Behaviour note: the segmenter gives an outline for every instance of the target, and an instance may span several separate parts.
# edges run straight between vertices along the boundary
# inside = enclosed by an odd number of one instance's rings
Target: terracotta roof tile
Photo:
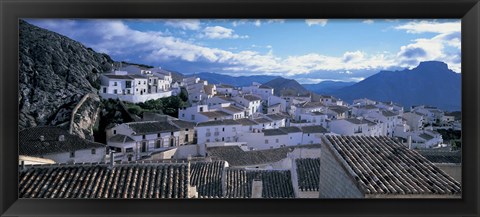
[[[36,127],[25,129],[19,132],[19,155],[35,156],[39,156],[48,154],[68,152],[79,150],[105,147],[105,145],[100,143],[93,142],[83,139],[78,136],[70,134],[67,130],[59,127],[53,127],[50,126],[46,127]],[[59,137],[63,135],[64,140],[59,142]],[[39,138],[43,136],[43,142]]]
[[[320,158],[302,158],[300,159],[296,159],[295,161],[297,168],[297,174],[298,186],[301,191],[318,191],[319,189],[320,171]]]
[[[290,171],[286,170],[267,170],[269,171],[256,170],[234,169],[228,168],[226,171],[226,187],[225,198],[251,198],[252,192],[252,183],[254,179],[260,179],[262,182],[262,198],[293,198],[295,197],[291,180],[291,176]]]
[[[155,163],[153,164],[119,164],[111,168],[106,164],[85,164],[63,165],[35,166],[31,167],[19,172],[19,198],[126,198],[186,198],[188,195],[188,188],[189,184],[188,175],[188,164],[163,164]]]
[[[321,126],[316,125],[312,126],[305,126],[301,127],[301,128],[304,134],[305,133],[328,133],[329,131],[323,127]]]
[[[366,194],[449,194],[461,194],[461,187],[459,183],[418,153],[410,149],[388,137],[344,136],[325,136],[327,145],[343,159],[347,167],[351,169],[353,178],[357,181],[362,191]]]
[[[135,135],[151,134],[155,133],[166,132],[170,132],[179,131],[179,129],[175,126],[167,122],[163,121],[145,121],[143,122],[136,122],[126,123],[127,126],[133,130]]]
[[[192,186],[196,186],[198,193],[199,197],[204,198],[219,198],[223,196],[222,183],[222,175],[224,171],[225,165],[225,161],[215,161],[213,162],[196,162],[191,164],[191,177],[190,181]]]
[[[215,159],[227,161],[231,166],[239,166],[258,165],[275,162],[279,161],[287,157],[287,153],[291,152],[294,148],[287,147],[271,149],[250,151],[243,151],[240,147],[236,146],[222,146],[220,147],[211,147],[207,148],[208,155]]]

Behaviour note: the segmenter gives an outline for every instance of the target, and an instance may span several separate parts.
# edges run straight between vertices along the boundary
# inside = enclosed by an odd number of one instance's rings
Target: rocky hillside
[[[45,125],[73,127],[72,131],[83,137],[92,138],[92,128],[96,119],[100,104],[100,100],[96,92],[99,85],[98,79],[101,72],[110,71],[113,61],[108,55],[97,53],[77,42],[59,34],[34,26],[20,19],[19,37],[19,129]],[[71,124],[73,108],[77,108],[76,116],[81,114],[81,118],[73,118],[74,122]],[[84,96],[93,93],[93,95],[85,100],[86,104],[77,106]]]

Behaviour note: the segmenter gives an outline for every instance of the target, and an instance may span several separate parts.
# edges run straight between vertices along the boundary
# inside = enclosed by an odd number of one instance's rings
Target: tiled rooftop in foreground
[[[300,159],[295,159],[297,168],[296,167],[297,171],[298,177],[297,176],[299,190],[304,191],[318,191],[319,189],[320,164],[320,158],[298,158]]]
[[[19,171],[19,198],[121,198],[125,199],[138,198],[187,198],[189,182],[188,177],[188,164],[184,163],[147,163],[143,164],[118,164],[112,167],[108,164],[63,164],[35,166],[28,167]]]
[[[208,155],[214,159],[220,160],[224,160],[228,162],[230,166],[239,166],[260,165],[279,161],[287,157],[287,153],[291,152],[294,148],[287,147],[271,149],[250,151],[243,151],[240,147],[236,146],[222,146],[218,147],[211,147],[207,148]]]
[[[350,176],[357,184],[360,190],[366,195],[460,195],[462,190],[459,183],[421,155],[415,151],[409,149],[388,137],[346,136],[327,136],[325,140],[327,148],[334,150],[335,154]]]
[[[235,169],[228,168],[226,171],[226,187],[225,198],[251,198],[252,192],[252,182],[254,179],[258,179],[262,181],[262,198],[293,198],[295,197],[293,188],[291,180],[291,176],[290,171],[286,170],[255,170]]]
[[[212,162],[196,162],[191,164],[191,185],[197,187],[199,198],[217,198],[221,197],[223,193],[222,190],[222,174],[224,170],[225,166],[225,161],[214,161]]]

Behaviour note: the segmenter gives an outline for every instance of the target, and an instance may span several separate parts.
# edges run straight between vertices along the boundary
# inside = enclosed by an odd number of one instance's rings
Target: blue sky
[[[277,75],[296,79],[301,83],[317,83],[325,80],[346,81],[359,81],[381,70],[392,70],[415,67],[420,61],[435,60],[446,62],[452,70],[460,73],[460,20],[402,20],[322,19],[304,20],[306,19],[241,20],[223,19],[209,20],[179,19],[118,20],[101,19],[27,19],[32,24],[59,33],[78,41],[98,52],[107,53],[115,60],[153,65],[187,74],[202,72],[213,72],[237,76],[260,74]]]

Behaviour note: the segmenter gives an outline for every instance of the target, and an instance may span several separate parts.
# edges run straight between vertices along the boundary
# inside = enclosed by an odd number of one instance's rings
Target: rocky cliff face
[[[111,66],[113,62],[107,54],[99,54],[77,42],[59,34],[34,26],[20,19],[19,38],[19,130],[31,127],[48,125],[57,126],[73,127],[72,131],[85,138],[92,138],[92,128],[95,123],[100,104],[99,98],[96,94],[99,83],[98,79],[100,74],[111,70]],[[82,98],[88,94],[92,94],[81,106],[77,106]],[[72,123],[72,112],[75,107],[79,107],[76,113]]]

